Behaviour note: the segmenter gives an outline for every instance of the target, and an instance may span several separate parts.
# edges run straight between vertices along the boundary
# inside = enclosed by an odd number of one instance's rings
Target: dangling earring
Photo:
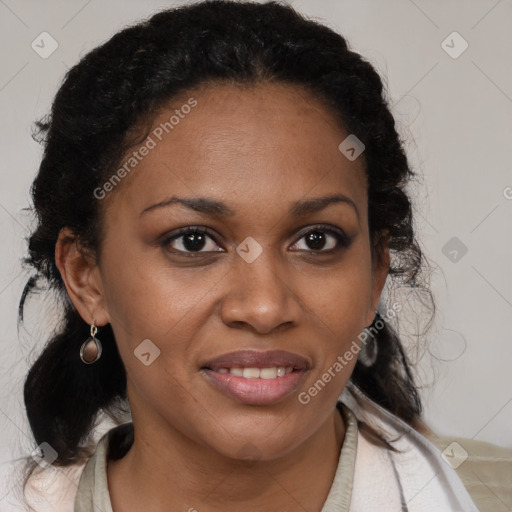
[[[97,334],[97,327],[92,323],[90,329],[90,336],[82,345],[80,349],[80,359],[86,364],[91,364],[97,361],[100,357],[102,353],[102,346],[100,340],[94,336]]]
[[[370,330],[368,340],[361,344],[361,349],[359,353],[358,359],[364,366],[368,368],[374,365],[376,361],[378,353],[378,346],[376,337]],[[376,311],[376,316],[370,327],[374,324],[376,319],[378,315],[378,311]]]

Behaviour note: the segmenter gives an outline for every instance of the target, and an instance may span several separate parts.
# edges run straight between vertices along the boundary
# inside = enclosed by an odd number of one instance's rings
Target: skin
[[[367,210],[367,186],[362,156],[350,162],[337,147],[349,134],[312,94],[296,86],[266,83],[245,89],[230,85],[207,85],[172,101],[154,118],[152,130],[167,119],[192,96],[199,104],[169,133],[101,203],[105,218],[102,249],[97,259],[79,250],[71,232],[64,228],[56,248],[56,260],[70,297],[85,322],[102,326],[110,321],[128,376],[128,394],[135,430],[135,443],[123,459],[108,464],[109,489],[114,512],[179,510],[205,512],[232,510],[264,511],[321,510],[335,475],[346,426],[335,405],[355,366],[355,358],[307,405],[300,403],[297,395],[312,386],[373,320],[389,268],[388,239],[384,237],[378,257],[371,257]],[[304,356],[311,366],[295,393],[276,404],[260,406],[237,403],[212,387],[199,370],[202,361],[239,349],[267,350],[279,348]],[[196,212],[176,203],[141,214],[142,210],[171,197],[205,197],[223,201],[235,214],[225,217]],[[208,226],[217,239],[206,237],[200,253],[187,257],[183,236],[164,246],[158,240],[186,226]],[[344,202],[332,203],[319,211],[296,217],[288,212],[294,202],[342,193],[353,201],[355,208]],[[342,247],[329,232],[317,250],[304,235],[325,223],[351,237],[350,247]],[[256,260],[249,264],[234,250],[249,235],[264,249]],[[160,356],[146,367],[133,353],[144,339],[149,339],[160,349]]]

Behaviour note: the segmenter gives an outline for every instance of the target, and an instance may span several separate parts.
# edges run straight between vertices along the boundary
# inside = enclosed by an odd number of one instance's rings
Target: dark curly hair
[[[379,234],[388,231],[391,260],[389,274],[395,283],[429,292],[421,279],[426,262],[414,233],[411,201],[404,188],[415,174],[410,168],[386,100],[382,80],[371,64],[349,48],[344,38],[326,26],[302,16],[291,7],[274,1],[266,3],[208,0],[162,11],[146,20],[122,30],[105,43],[88,53],[69,71],[55,97],[50,114],[37,123],[36,137],[44,146],[44,156],[31,190],[38,223],[28,241],[29,255],[23,262],[36,271],[25,287],[19,304],[19,320],[22,324],[25,298],[42,289],[41,283],[55,292],[63,307],[63,321],[31,367],[24,383],[24,397],[28,419],[37,445],[46,441],[57,451],[56,467],[82,462],[95,451],[89,436],[101,412],[117,421],[127,410],[126,372],[110,325],[99,328],[104,352],[98,363],[87,367],[79,359],[80,346],[90,331],[70,301],[55,261],[55,246],[62,228],[69,227],[84,248],[98,255],[102,241],[102,211],[93,191],[106,182],[130,147],[147,136],[143,133],[161,106],[177,95],[202,85],[228,83],[247,87],[271,81],[303,87],[325,104],[349,133],[354,133],[365,144],[364,160],[368,186],[369,230],[372,237],[372,258],[379,254]],[[370,398],[414,427],[421,416],[421,401],[396,329],[388,323],[377,332],[378,356],[375,365],[367,367],[358,362],[350,379]]]

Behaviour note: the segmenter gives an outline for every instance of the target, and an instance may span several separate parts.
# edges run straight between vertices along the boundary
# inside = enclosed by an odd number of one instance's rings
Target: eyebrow
[[[152,205],[144,209],[139,215],[139,217],[146,213],[175,204],[180,204],[192,210],[209,215],[216,216],[230,217],[235,215],[235,212],[225,204],[220,201],[202,197],[194,198],[182,198],[175,196],[171,196],[170,198]],[[332,204],[338,203],[350,205],[354,210],[359,220],[359,212],[357,207],[353,200],[342,194],[333,195],[310,199],[297,201],[290,207],[290,214],[298,217],[307,215],[321,210]]]

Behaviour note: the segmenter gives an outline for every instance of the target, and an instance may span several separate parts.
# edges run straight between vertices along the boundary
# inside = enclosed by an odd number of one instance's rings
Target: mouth
[[[226,396],[240,403],[255,405],[266,405],[280,402],[297,390],[305,374],[310,367],[309,361],[299,355],[284,351],[271,351],[263,352],[246,350],[226,354],[204,363],[201,367],[201,372],[212,386]]]
[[[259,378],[267,380],[281,378],[295,370],[292,366],[285,367],[281,366],[279,367],[275,366],[273,367],[260,368],[254,367],[237,367],[225,368],[223,367],[213,371],[223,374],[229,374],[248,379],[255,379]],[[211,370],[211,368],[205,368]]]

